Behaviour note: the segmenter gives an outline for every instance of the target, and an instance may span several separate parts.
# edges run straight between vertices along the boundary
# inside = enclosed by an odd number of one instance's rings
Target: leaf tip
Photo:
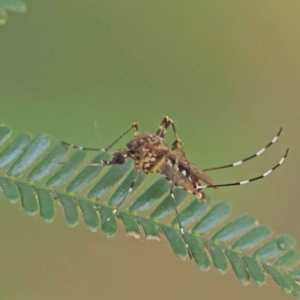
[[[154,240],[161,241],[160,237],[152,235],[150,235],[146,236],[146,239],[149,240]]]
[[[131,231],[127,232],[128,237],[129,236],[132,236],[137,239],[140,239],[140,234],[137,234],[137,233],[133,231]]]

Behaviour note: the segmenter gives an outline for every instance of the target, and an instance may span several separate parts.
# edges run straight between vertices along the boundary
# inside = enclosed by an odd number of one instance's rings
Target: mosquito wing
[[[184,169],[187,173],[200,181],[201,181],[209,185],[215,185],[215,183],[207,174],[200,170],[193,164],[184,156],[182,154],[176,153],[171,153],[173,152],[169,153],[169,157],[174,161],[178,160],[178,165],[180,169]]]

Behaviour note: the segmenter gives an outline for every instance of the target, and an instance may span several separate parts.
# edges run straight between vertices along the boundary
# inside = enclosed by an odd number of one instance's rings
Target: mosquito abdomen
[[[181,188],[190,193],[194,194],[198,199],[202,199],[202,196],[201,189],[196,190],[198,189],[195,188],[196,184],[193,179],[188,173],[186,170],[178,170],[175,166],[170,160],[165,161],[167,162],[162,163],[158,170],[158,172],[162,174],[166,179],[167,180],[173,183],[176,187]]]

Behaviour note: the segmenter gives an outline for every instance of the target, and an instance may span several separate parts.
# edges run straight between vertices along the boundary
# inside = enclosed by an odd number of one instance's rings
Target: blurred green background
[[[91,147],[106,146],[134,121],[139,123],[141,132],[156,130],[165,114],[174,119],[189,158],[202,169],[237,161],[257,151],[271,140],[281,125],[284,129],[281,139],[262,156],[237,168],[210,173],[217,183],[225,183],[249,178],[262,174],[278,162],[287,147],[291,148],[290,155],[281,168],[264,180],[240,187],[230,187],[208,193],[214,201],[224,200],[232,205],[235,214],[249,213],[257,217],[261,224],[269,225],[277,234],[288,233],[300,241],[299,165],[300,71],[300,2],[275,0],[239,1],[155,1],[50,0],[37,1],[27,0],[28,12],[23,15],[10,13],[7,25],[0,27],[0,90],[1,122],[12,127],[15,132],[46,132],[62,140]],[[253,283],[244,288],[230,271],[222,277],[213,269],[206,273],[199,271],[191,261],[182,262],[175,257],[164,239],[160,242],[137,240],[127,237],[121,225],[115,238],[107,240],[101,232],[91,234],[82,223],[73,229],[67,227],[62,211],[58,206],[56,220],[50,225],[45,223],[37,216],[30,218],[22,210],[20,205],[11,205],[1,195],[0,226],[1,246],[0,299],[254,299],[293,299],[268,280],[269,284],[259,288]],[[96,138],[93,121],[98,123],[101,141]]]

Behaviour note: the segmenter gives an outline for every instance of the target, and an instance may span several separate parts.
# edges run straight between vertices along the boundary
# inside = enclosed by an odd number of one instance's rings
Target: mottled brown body
[[[143,171],[147,174],[152,173],[156,171],[160,163],[164,162],[164,154],[168,153],[169,147],[164,143],[164,139],[154,134],[150,134],[146,133],[147,134],[138,135],[132,140],[127,144],[127,156],[133,159],[136,167],[139,171]]]
[[[126,157],[132,158],[138,171],[138,172],[143,171],[147,174],[156,172],[161,174],[169,181],[173,182],[174,185],[196,195],[200,200],[205,201],[205,199],[202,194],[201,189],[197,189],[197,186],[201,184],[200,180],[208,184],[213,185],[214,183],[208,176],[199,170],[191,163],[188,160],[179,150],[174,144],[170,147],[165,143],[163,138],[156,134],[152,134],[146,133],[147,134],[138,135],[128,143],[126,153],[122,154]]]

